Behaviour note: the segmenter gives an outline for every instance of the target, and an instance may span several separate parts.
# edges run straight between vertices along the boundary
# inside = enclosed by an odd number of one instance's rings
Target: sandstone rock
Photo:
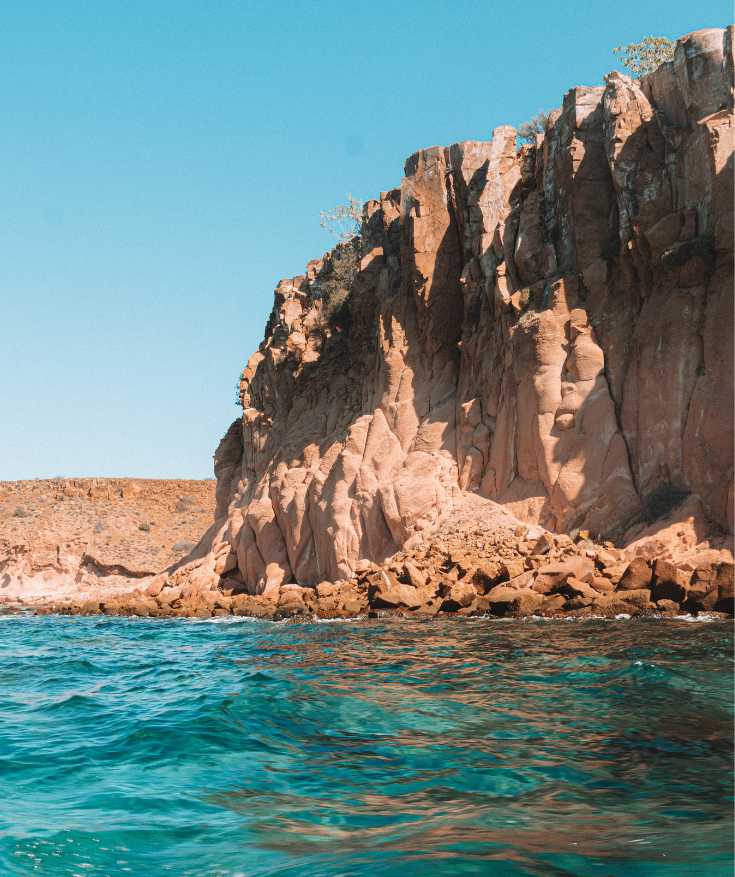
[[[473,585],[464,580],[458,582],[442,584],[439,589],[440,596],[443,598],[441,605],[441,611],[454,612],[472,606],[477,598],[477,592]]]
[[[651,608],[651,591],[645,588],[638,589],[629,589],[615,592],[614,598],[640,608]]]
[[[563,609],[568,599],[563,594],[555,594],[544,597],[543,602],[539,611],[539,614],[551,616],[559,614]]]
[[[564,562],[540,567],[533,586],[534,591],[544,594],[548,594],[572,577],[581,581],[591,581],[595,572],[594,564],[588,557],[574,557]]]
[[[650,566],[647,561],[642,558],[634,558],[628,565],[618,584],[618,589],[622,591],[633,591],[648,587],[651,583],[652,571]]]
[[[602,576],[593,576],[590,582],[591,586],[598,592],[603,594],[610,593],[614,590],[614,584],[608,579]]]
[[[717,576],[717,580],[719,600],[732,600],[734,591],[733,587],[734,577],[734,567],[733,563],[725,562],[719,565]]]
[[[665,613],[673,613],[675,614],[681,611],[679,604],[675,601],[664,598],[655,601],[658,609]]]
[[[546,554],[555,547],[555,542],[552,533],[544,532],[532,547],[532,552],[535,554],[542,555]]]
[[[491,611],[495,615],[524,615],[533,614],[544,602],[543,596],[530,589],[516,589],[502,585],[498,585],[487,594],[487,598]]]
[[[506,561],[501,564],[502,579],[509,581],[521,576],[525,571],[525,566],[524,561],[519,559]]]
[[[509,580],[507,583],[508,587],[519,589],[531,587],[534,581],[536,574],[534,570],[529,570]]]
[[[279,617],[289,617],[306,613],[310,611],[313,605],[313,598],[315,593],[312,589],[293,584],[281,585],[275,614]]]
[[[589,584],[578,579],[570,575],[566,580],[555,587],[554,592],[563,594],[568,598],[577,600],[579,604],[571,608],[580,608],[584,605],[589,605],[594,602],[599,598],[599,592]]]
[[[421,588],[426,584],[427,576],[413,563],[406,561],[404,568],[405,574],[414,588]]]
[[[382,570],[370,575],[368,594],[370,605],[376,608],[383,608],[396,609],[400,608],[411,609],[417,609],[427,602],[435,592],[435,588],[418,589],[410,585],[404,584],[398,581],[394,574]]]
[[[623,576],[628,566],[627,562],[623,561],[604,568],[602,571],[604,577],[610,580],[615,586],[619,583]]]
[[[659,559],[655,562],[654,569],[655,578],[652,590],[652,599],[658,602],[663,599],[672,601],[678,604],[684,601],[690,586],[691,573],[666,560]],[[711,584],[706,590],[716,590]]]

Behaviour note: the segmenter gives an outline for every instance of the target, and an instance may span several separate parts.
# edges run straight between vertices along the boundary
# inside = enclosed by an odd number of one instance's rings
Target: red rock
[[[517,560],[507,561],[501,564],[502,576],[504,580],[509,581],[521,576],[525,570],[524,560]]]
[[[518,589],[531,587],[536,574],[534,570],[529,570],[509,580],[506,584],[510,587]]]
[[[663,599],[670,600],[681,604],[686,598],[690,585],[692,574],[667,560],[660,559],[655,562],[654,569],[655,578],[652,590],[652,599],[657,602]],[[711,584],[706,590],[714,590]]]
[[[524,615],[533,614],[544,602],[543,596],[530,589],[515,589],[502,585],[498,585],[487,594],[488,603],[493,614],[498,615]]]
[[[439,593],[442,598],[441,611],[454,612],[472,606],[477,597],[477,592],[473,585],[465,580],[452,583],[446,583],[440,586]]]
[[[677,45],[675,61],[638,81],[612,72],[601,86],[571,88],[544,137],[518,151],[513,127],[498,127],[490,139],[419,150],[407,159],[402,185],[365,205],[358,253],[347,243],[308,264],[303,274],[279,282],[264,339],[243,370],[237,387],[243,415],[228,429],[215,454],[216,502],[212,524],[195,550],[165,569],[167,585],[184,588],[176,611],[211,605],[205,594],[235,583],[254,597],[247,609],[275,612],[278,591],[284,611],[312,605],[310,594],[288,590],[290,582],[308,588],[363,575],[376,608],[417,609],[433,600],[433,583],[424,595],[420,577],[457,583],[483,576],[471,571],[473,542],[493,542],[476,560],[504,565],[505,579],[514,580],[548,557],[532,588],[543,593],[572,578],[591,584],[601,566],[626,602],[652,585],[649,559],[677,560],[710,544],[728,554],[721,532],[733,532],[733,210],[732,31],[708,29],[684,36]],[[94,593],[75,591],[75,599],[103,597],[101,582],[119,573],[130,591],[166,565],[123,565],[83,544],[63,546],[60,540],[25,551],[18,541],[1,557],[13,595],[57,568],[70,586],[83,578]],[[616,551],[591,541],[599,533],[620,534],[630,564],[619,572]],[[59,505],[99,492],[70,482]],[[717,580],[717,602],[732,601],[732,572]],[[440,543],[443,549],[424,568],[417,552]],[[134,482],[124,493],[145,493],[143,482]],[[16,533],[21,524],[8,516],[4,527]],[[498,582],[493,573],[477,583],[485,588]],[[453,569],[436,570],[454,552]],[[660,575],[660,587],[684,586]]]
[[[618,590],[625,591],[632,591],[646,588],[650,585],[652,577],[652,571],[647,561],[641,558],[634,558],[628,565],[623,575],[618,584]]]
[[[572,577],[582,581],[591,581],[595,572],[594,563],[587,557],[574,557],[567,561],[540,567],[533,585],[534,590],[543,594],[550,593],[567,580]]]
[[[602,576],[593,576],[590,583],[593,588],[600,593],[611,593],[614,589],[614,584],[608,579]]]

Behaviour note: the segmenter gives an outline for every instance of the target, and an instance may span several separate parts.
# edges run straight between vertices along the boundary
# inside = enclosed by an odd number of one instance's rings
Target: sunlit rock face
[[[674,59],[640,81],[612,72],[603,86],[572,88],[536,144],[517,147],[515,129],[499,127],[490,139],[421,150],[408,159],[400,187],[365,205],[359,267],[345,306],[329,315],[321,284],[333,255],[309,264],[303,276],[280,281],[265,339],[244,370],[240,386],[243,414],[224,437],[216,456],[218,519],[198,553],[213,576],[228,576],[256,594],[292,581],[305,585],[350,578],[360,560],[379,561],[426,535],[471,492],[495,501],[523,520],[562,532],[578,528],[619,539],[655,499],[695,494],[712,526],[732,530],[733,398],[733,29],[698,31],[679,40]]]

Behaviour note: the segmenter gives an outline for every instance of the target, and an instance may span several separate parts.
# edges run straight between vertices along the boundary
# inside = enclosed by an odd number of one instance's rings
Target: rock
[[[555,543],[553,535],[545,531],[532,546],[532,553],[539,555],[544,555],[546,554],[555,547]]]
[[[655,578],[652,590],[652,599],[658,602],[663,599],[672,601],[678,604],[685,600],[690,584],[692,574],[666,560],[658,559],[654,566],[654,572]],[[716,590],[712,584],[706,590]]]
[[[621,600],[626,603],[641,608],[651,608],[651,591],[645,588],[639,589],[629,589],[615,592],[614,598]]]
[[[376,611],[433,609],[438,582],[474,582],[491,595],[499,583],[494,564],[509,583],[538,567],[527,606],[571,579],[593,586],[597,577],[619,585],[615,600],[635,601],[639,592],[683,586],[678,579],[653,578],[649,560],[672,560],[714,549],[731,563],[733,516],[733,210],[732,31],[709,28],[678,40],[674,62],[637,81],[613,71],[599,87],[572,87],[564,96],[553,122],[535,144],[517,150],[515,128],[498,126],[489,139],[418,150],[406,160],[402,184],[365,204],[359,254],[345,242],[307,265],[303,273],[278,282],[264,339],[243,369],[236,393],[243,409],[215,451],[216,500],[194,535],[206,534],[189,555],[161,558],[151,550],[161,530],[143,480],[121,483],[105,496],[121,497],[152,530],[133,533],[140,546],[132,559],[104,549],[108,525],[89,519],[83,529],[70,527],[63,509],[100,492],[70,479],[54,487],[58,528],[76,541],[40,539],[39,513],[7,486],[3,508],[27,508],[30,515],[2,517],[13,544],[0,555],[7,595],[20,595],[56,576],[77,602],[134,590],[157,573],[167,585],[148,597],[180,613],[220,608],[202,595],[233,581],[233,609],[261,612],[343,611],[341,591],[320,598],[314,587],[359,576]],[[717,606],[732,605],[732,572],[717,579]],[[622,570],[617,549],[593,541],[598,533],[615,534],[628,562]],[[167,589],[195,584],[195,590],[168,604],[158,599]],[[691,599],[711,601],[713,591],[698,577]],[[170,508],[196,491],[182,484]],[[138,597],[110,603],[131,612]],[[254,599],[234,600],[238,589]]]
[[[370,575],[368,590],[369,604],[376,608],[399,609],[397,608],[412,609],[419,608],[429,600],[436,592],[435,588],[418,589],[410,585],[404,584],[398,581],[394,574],[381,570]]]
[[[524,561],[519,559],[520,560],[511,560],[503,562],[501,565],[502,580],[509,581],[516,578],[524,573],[525,569]]]
[[[296,615],[304,614],[310,611],[313,605],[314,591],[295,584],[281,585],[277,604],[276,613],[277,617],[290,617]]]
[[[724,562],[719,565],[717,573],[718,596],[720,601],[729,600],[733,600],[734,565],[730,562]]]
[[[573,599],[577,601],[577,605],[571,608],[581,608],[581,606],[589,605],[596,601],[599,597],[599,592],[589,584],[578,579],[570,575],[566,580],[555,587],[554,592],[562,594],[569,599]]]
[[[500,581],[504,574],[503,565],[496,561],[487,561],[483,560],[478,562],[475,566],[475,571],[473,577],[474,583],[483,590],[488,590]]]
[[[427,577],[425,573],[419,570],[417,566],[409,561],[407,561],[404,565],[405,574],[414,588],[422,588],[426,583]]]
[[[462,581],[450,583],[444,583],[440,586],[439,591],[440,595],[443,599],[441,606],[441,610],[447,612],[454,612],[472,606],[477,597],[477,592],[473,585],[463,579]]]
[[[534,581],[536,574],[534,570],[529,570],[509,580],[507,584],[510,588],[521,589],[531,587]]]
[[[599,593],[611,593],[614,589],[614,584],[608,579],[602,576],[593,576],[590,582],[591,586]]]
[[[559,614],[567,602],[567,598],[561,594],[553,594],[545,597],[538,614],[552,616]]]
[[[650,585],[652,576],[652,571],[647,561],[642,558],[634,558],[628,565],[618,584],[618,590],[625,591],[632,591],[646,588]]]
[[[679,604],[672,600],[664,598],[656,601],[657,608],[663,612],[668,613],[673,613],[675,614],[681,611]]]
[[[619,583],[628,566],[627,562],[623,561],[622,562],[618,562],[610,566],[603,568],[602,572],[604,577],[610,580],[615,586]]]
[[[487,594],[487,598],[492,614],[501,616],[508,615],[519,616],[533,614],[544,602],[543,596],[530,589],[516,589],[502,585],[498,585]]]
[[[533,587],[535,591],[544,594],[549,594],[571,577],[583,581],[591,581],[595,572],[594,562],[585,557],[574,557],[567,561],[544,566],[539,568]]]

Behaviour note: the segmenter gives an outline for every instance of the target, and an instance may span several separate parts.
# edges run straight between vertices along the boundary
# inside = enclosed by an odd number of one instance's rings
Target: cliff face
[[[569,90],[544,137],[517,150],[515,129],[498,127],[490,140],[422,150],[408,159],[400,188],[366,204],[358,269],[345,304],[330,313],[324,291],[339,253],[309,264],[305,275],[280,282],[266,339],[244,370],[240,388],[244,416],[230,427],[216,454],[217,521],[200,548],[212,574],[240,581],[254,594],[290,581],[306,585],[351,578],[359,559],[382,560],[436,527],[444,514],[471,493],[496,501],[523,520],[561,532],[581,528],[613,538],[689,494],[700,502],[712,527],[732,530],[733,420],[733,29],[699,31],[679,40],[674,60],[639,82],[613,72],[602,87]]]

